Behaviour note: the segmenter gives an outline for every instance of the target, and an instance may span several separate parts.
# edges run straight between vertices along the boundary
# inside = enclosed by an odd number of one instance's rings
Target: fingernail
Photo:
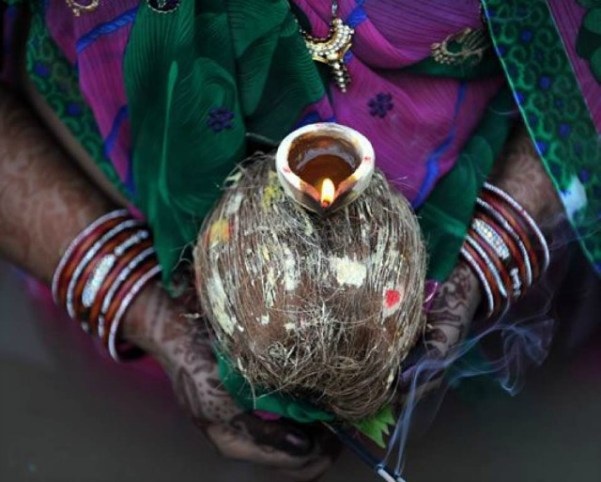
[[[290,429],[283,438],[282,443],[282,449],[292,454],[297,455],[302,455],[306,454],[310,452],[312,448],[312,441],[310,437],[306,434],[299,430]]]

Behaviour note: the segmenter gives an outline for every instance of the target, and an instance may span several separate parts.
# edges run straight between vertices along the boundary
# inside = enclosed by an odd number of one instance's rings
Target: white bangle
[[[119,258],[130,248],[138,244],[150,236],[149,232],[145,229],[141,229],[128,238],[121,244],[114,249],[113,253],[104,255],[95,268],[92,274],[86,282],[81,298],[82,305],[86,308],[90,308],[94,303],[98,292],[104,281]]]
[[[466,240],[470,245],[480,256],[486,264],[489,270],[492,274],[496,283],[497,283],[499,292],[503,298],[507,299],[508,297],[507,292],[504,285],[502,281],[498,270],[488,255],[476,241],[468,234],[466,237]]]
[[[101,339],[104,338],[105,330],[105,324],[106,320],[105,317],[113,299],[118,290],[129,277],[132,272],[144,261],[155,254],[154,248],[148,247],[133,258],[119,274],[112,284],[103,301],[98,320],[98,335]]]
[[[548,268],[550,261],[550,255],[547,241],[534,220],[523,206],[522,206],[506,192],[496,186],[489,183],[485,183],[483,188],[495,193],[503,199],[522,215],[525,220],[535,234],[543,251],[543,269],[541,270],[541,274]]]
[[[490,317],[494,312],[494,300],[491,288],[489,283],[477,262],[473,258],[469,252],[462,246],[460,253],[464,259],[470,266],[476,275],[480,282],[487,300],[488,309],[487,316]]]
[[[155,265],[151,269],[138,279],[124,299],[118,310],[112,323],[110,329],[108,341],[108,347],[111,357],[116,361],[121,361],[116,345],[117,334],[123,316],[138,293],[146,284],[149,281],[162,271],[159,265]]]

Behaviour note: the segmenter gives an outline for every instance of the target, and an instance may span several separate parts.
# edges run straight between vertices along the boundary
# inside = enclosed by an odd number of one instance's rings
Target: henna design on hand
[[[428,315],[428,324],[425,343],[427,348],[436,352],[438,356],[445,357],[463,340],[469,330],[469,326],[480,301],[480,294],[477,279],[465,264],[459,263],[447,281],[441,285],[435,297]]]
[[[329,465],[323,461],[332,458],[332,452],[326,452],[333,444],[326,444],[329,434],[315,432],[310,435],[304,433],[292,422],[284,421],[266,422],[240,409],[224,388],[219,378],[217,363],[211,347],[212,339],[211,333],[203,319],[187,315],[184,304],[170,299],[159,287],[155,286],[145,291],[133,307],[131,315],[126,321],[124,334],[129,341],[143,345],[158,360],[170,377],[178,400],[197,426],[203,430],[219,451],[228,456],[283,467],[317,475]]]

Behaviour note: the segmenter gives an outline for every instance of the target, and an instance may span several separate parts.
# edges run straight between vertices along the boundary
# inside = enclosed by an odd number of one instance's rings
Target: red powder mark
[[[400,302],[401,296],[398,290],[387,290],[385,294],[385,304],[387,308],[391,308]]]

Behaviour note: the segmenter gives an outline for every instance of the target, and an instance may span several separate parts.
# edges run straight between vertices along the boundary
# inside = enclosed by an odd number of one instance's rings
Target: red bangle
[[[126,219],[124,215],[120,215],[112,218],[96,226],[80,239],[75,238],[78,244],[71,244],[64,256],[55,273],[53,284],[55,288],[55,302],[64,305],[67,303],[67,297],[68,285],[72,278],[74,273],[85,254],[99,238],[105,234],[118,224]]]
[[[485,192],[482,197],[490,205],[499,212],[517,234],[524,245],[528,254],[531,263],[533,279],[538,279],[541,273],[539,259],[533,245],[527,230],[519,219],[519,218],[515,216],[510,207],[499,198],[487,192]]]
[[[52,280],[52,289],[55,300],[67,309],[71,317],[80,321],[84,329],[99,337],[115,359],[119,359],[118,340],[119,324],[130,305],[145,284],[159,275],[160,269],[153,246],[150,233],[139,220],[134,219],[123,210],[118,210],[104,215],[81,232],[69,245],[59,263]]]
[[[468,229],[468,235],[473,239],[486,254],[491,262],[493,263],[501,279],[507,297],[509,301],[513,301],[513,284],[510,277],[509,271],[506,266],[501,260],[486,240],[477,231],[472,228]]]
[[[107,296],[113,287],[118,288],[115,285],[117,279],[129,262],[134,258],[142,251],[152,246],[151,240],[149,239],[139,243],[125,252],[118,260],[107,275],[102,285],[99,289],[91,308],[89,317],[92,324],[94,333],[101,337],[103,328],[101,318],[103,304],[107,301]]]
[[[84,293],[90,282],[93,282],[97,270],[101,269],[106,256],[110,255],[119,244],[131,234],[131,230],[126,230],[121,232],[104,244],[93,258],[85,267],[75,283],[75,287],[73,291],[73,309],[77,316],[85,331],[95,334],[95,328],[90,322],[90,316],[91,306],[85,306],[84,299]]]
[[[489,311],[488,316],[490,317],[500,312],[505,303],[502,303],[502,296],[499,290],[494,288],[498,284],[484,259],[481,256],[469,243],[464,243],[463,248],[476,264],[480,271],[484,276],[486,284],[491,288],[492,299],[493,301],[492,307],[489,307]]]

